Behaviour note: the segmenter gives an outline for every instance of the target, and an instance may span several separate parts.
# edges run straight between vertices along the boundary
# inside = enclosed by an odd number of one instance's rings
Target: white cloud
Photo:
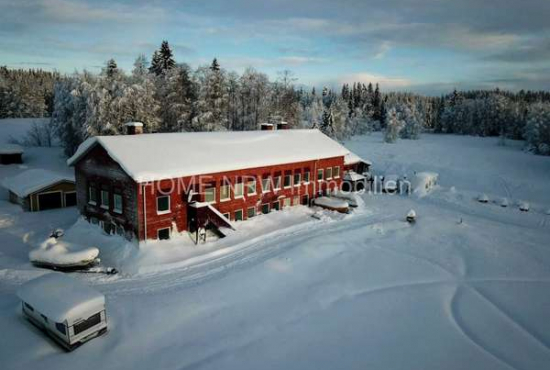
[[[348,74],[339,77],[337,81],[340,84],[346,83],[351,84],[355,82],[359,82],[367,84],[370,83],[379,83],[381,87],[387,90],[389,89],[400,88],[408,87],[412,85],[412,81],[406,78],[385,76],[381,75],[374,74],[366,72],[360,72],[358,73]]]

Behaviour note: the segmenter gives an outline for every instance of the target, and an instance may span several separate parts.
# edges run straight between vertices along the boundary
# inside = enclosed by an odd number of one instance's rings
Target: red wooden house
[[[311,199],[341,185],[344,168],[344,158],[350,151],[317,130],[274,130],[266,131],[140,134],[120,136],[101,136],[88,139],[68,161],[75,169],[78,208],[85,218],[94,223],[99,223],[108,232],[116,233],[140,240],[170,238],[171,232],[194,231],[204,226],[231,227],[231,222],[245,220],[260,214],[300,204],[308,205]]]

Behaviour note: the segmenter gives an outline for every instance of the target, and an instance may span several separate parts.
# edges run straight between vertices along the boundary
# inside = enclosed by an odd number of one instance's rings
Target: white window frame
[[[156,197],[156,207],[157,215],[162,215],[171,213],[171,200],[169,195],[161,195]],[[160,198],[168,198],[168,209],[163,211],[159,211],[158,206],[159,206],[159,202],[158,202]]]
[[[100,208],[108,210],[110,206],[109,191],[107,190],[101,189],[100,192]],[[104,201],[104,193],[108,194],[107,195],[107,203],[105,206]]]
[[[318,169],[317,172],[317,181],[321,182],[324,181],[324,169]],[[321,174],[321,179],[319,179],[319,174]]]
[[[334,166],[333,169],[333,178],[340,178],[340,166]]]
[[[289,185],[284,185],[284,182],[283,183],[284,190],[285,189],[287,189],[292,187],[293,185],[293,174],[288,174],[290,175],[284,175],[284,177],[283,181],[286,180],[287,176],[288,177],[290,178]]]
[[[207,203],[211,204],[215,204],[216,202],[216,187],[214,186],[210,186],[212,187],[205,188],[204,195],[204,201]],[[207,194],[207,190],[212,190],[213,188],[213,199],[212,201],[208,201],[206,198]]]
[[[332,175],[332,167],[329,167],[325,169],[325,179],[327,180],[331,180],[333,178]]]
[[[253,205],[252,207],[248,207],[247,210],[247,219],[252,218],[257,216],[256,208]],[[253,215],[251,218],[249,215],[249,210],[250,210],[252,209],[254,214]]]
[[[241,182],[235,184],[233,188],[233,192],[235,200],[236,199],[240,199],[244,198],[244,184],[241,180]],[[237,195],[237,191],[236,191],[240,186],[240,195]]]
[[[271,189],[271,178],[269,177],[265,178],[262,178],[262,193],[269,193]],[[265,188],[264,186],[264,182],[267,182],[267,186]]]
[[[301,173],[294,173],[293,179],[294,185],[295,187],[300,186],[302,178],[301,175]],[[296,181],[296,176],[298,176],[298,181]]]
[[[280,175],[274,177],[274,190],[276,191],[281,189],[282,183],[282,176]]]
[[[93,206],[97,205],[97,188],[94,186],[88,186],[88,204],[95,205]],[[95,195],[96,201],[93,201],[91,195],[93,194],[91,193],[95,193]],[[94,191],[94,192],[92,192],[92,188]]]
[[[122,194],[114,192],[113,193],[113,212],[115,213],[122,214],[123,212],[123,199]],[[120,197],[120,206],[122,207],[118,208],[116,206],[116,198],[117,196]]]
[[[310,175],[311,177],[310,171],[305,171],[304,174],[304,182],[305,184],[309,184],[310,182]],[[305,176],[307,173],[307,178],[308,178],[306,182],[306,176]]]
[[[157,229],[157,240],[161,240],[159,236],[159,233],[164,230],[168,230],[169,237],[167,238],[169,239],[161,239],[164,240],[170,240],[171,238],[171,228],[169,227],[165,227],[167,228],[163,228]]]
[[[249,180],[251,181],[247,181],[246,188],[247,186],[247,196],[252,195],[256,195],[257,193],[257,181],[255,180]],[[251,183],[253,183],[254,191],[249,193]]]
[[[261,205],[261,212],[262,214],[266,214],[271,212],[271,204],[269,203],[265,203]],[[266,213],[263,212],[263,207],[266,206],[268,207],[268,212]]]
[[[225,185],[220,185],[220,202],[222,202],[229,201],[231,198],[231,188],[230,184],[223,184]],[[227,196],[226,198],[222,198],[222,193],[223,195],[222,188],[227,187]]]

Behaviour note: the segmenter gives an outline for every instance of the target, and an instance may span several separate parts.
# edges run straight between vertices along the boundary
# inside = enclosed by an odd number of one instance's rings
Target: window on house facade
[[[317,179],[318,181],[322,181],[324,178],[324,173],[323,169],[319,169],[317,175]]]
[[[107,190],[103,190],[102,188],[101,193],[101,208],[105,209],[109,209],[110,202],[109,201],[109,191]]]
[[[284,187],[286,188],[291,187],[292,183],[292,176],[290,174],[286,174],[284,177]]]
[[[285,198],[283,202],[283,208],[290,207],[291,205],[291,198]]]
[[[230,184],[220,185],[220,201],[226,201],[230,200]]]
[[[170,239],[170,228],[163,228],[157,230],[157,236],[159,240],[166,240]]]
[[[170,197],[168,196],[157,196],[157,214],[166,214],[170,212]]]
[[[234,197],[236,198],[240,198],[244,197],[244,186],[242,182],[241,182],[234,184]]]
[[[310,181],[310,173],[311,172],[308,171],[304,172],[304,181],[305,183],[309,183]]]
[[[88,188],[88,203],[94,205],[98,204],[97,203],[97,190],[95,186],[94,185],[90,185]]]
[[[339,166],[335,166],[333,169],[333,177],[335,178],[339,178],[340,176],[340,168]]]
[[[256,193],[256,180],[251,180],[247,182],[247,195],[255,195]]]
[[[204,194],[204,196],[205,202],[210,203],[215,203],[216,199],[216,188],[213,186],[210,187],[205,189]]]
[[[301,182],[301,174],[299,173],[295,173],[294,176],[294,186],[299,186]]]
[[[327,180],[332,179],[332,167],[331,169],[330,167],[325,170],[325,177]]]
[[[270,179],[269,177],[262,179],[262,192],[265,193],[269,192],[271,184]]]
[[[121,214],[123,210],[122,195],[119,193],[114,193],[113,196],[113,212]]]
[[[243,219],[243,210],[237,210],[236,212],[235,210],[234,216],[234,220],[237,221],[242,221]]]
[[[271,207],[272,209],[277,211],[280,210],[280,201],[276,201],[272,203],[272,207]]]
[[[302,204],[307,206],[308,204],[309,206],[309,197],[307,194],[303,196],[302,199]]]
[[[249,207],[247,210],[247,218],[252,218],[256,216],[256,211],[255,207]]]
[[[261,208],[262,214],[268,214],[270,211],[270,207],[269,203],[265,203],[267,204],[262,204]]]
[[[294,196],[293,201],[293,205],[295,206],[300,205],[300,196]]]
[[[274,181],[274,190],[278,190],[281,189],[281,176],[279,175],[280,176],[275,176]]]

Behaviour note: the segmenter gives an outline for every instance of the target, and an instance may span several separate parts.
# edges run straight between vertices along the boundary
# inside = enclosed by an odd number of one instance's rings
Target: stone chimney
[[[285,130],[289,128],[289,126],[287,122],[283,121],[282,121],[277,124],[277,129],[280,130]]]
[[[129,122],[125,124],[127,132],[127,135],[135,135],[142,134],[143,132],[143,123],[139,122]]]
[[[261,123],[260,128],[261,126],[261,130],[264,130],[269,131],[274,130],[274,125],[270,123]]]

